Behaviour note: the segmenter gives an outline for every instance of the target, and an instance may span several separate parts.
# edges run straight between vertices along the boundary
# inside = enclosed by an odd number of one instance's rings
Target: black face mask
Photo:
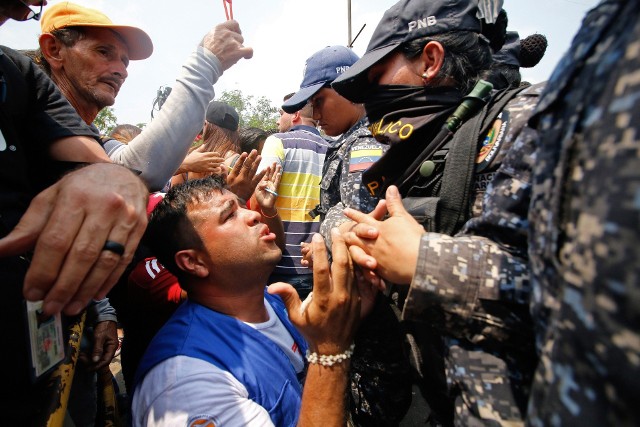
[[[423,133],[434,124],[440,127],[440,115],[449,113],[461,102],[462,94],[456,88],[441,86],[437,87],[415,86],[385,85],[379,87],[370,95],[369,99],[365,105],[372,135],[381,142],[394,145],[403,141],[412,141],[415,136]]]
[[[395,183],[395,179],[406,169],[440,130],[448,117],[462,100],[462,94],[458,89],[451,87],[431,87],[403,86],[396,85],[392,86],[379,86],[375,92],[370,96],[365,106],[371,124],[370,129],[372,134],[378,141],[386,143],[391,146],[383,156],[363,174],[363,183],[367,184],[373,181],[381,182],[386,180],[387,184]]]
[[[435,113],[454,104],[459,102],[462,97],[461,93],[456,89],[452,87],[440,86],[436,87],[426,86],[392,85],[380,85],[369,95],[365,105],[366,112],[370,122],[375,122],[387,115],[402,116],[421,116]]]

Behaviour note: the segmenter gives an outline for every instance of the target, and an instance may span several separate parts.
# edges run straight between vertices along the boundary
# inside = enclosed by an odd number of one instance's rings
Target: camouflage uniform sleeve
[[[379,198],[370,194],[366,186],[362,186],[362,175],[366,168],[380,158],[389,147],[385,144],[378,143],[373,137],[359,137],[354,133],[355,142],[346,142],[352,144],[345,159],[342,163],[340,186],[340,202],[329,209],[320,227],[320,232],[330,248],[331,242],[330,232],[332,228],[337,227],[350,220],[344,216],[343,211],[346,207],[352,208],[367,213],[371,212],[378,203]]]
[[[481,215],[468,221],[462,231],[454,237],[430,232],[424,234],[421,240],[417,267],[403,312],[404,319],[431,323],[438,328],[475,342],[479,339],[502,341],[509,336],[509,344],[515,344],[512,333],[517,332],[527,320],[530,289],[527,265],[527,239],[528,229],[527,214],[531,191],[531,173],[534,156],[535,131],[525,127],[508,153],[490,185],[485,196]],[[530,339],[531,335],[515,333],[524,339]]]

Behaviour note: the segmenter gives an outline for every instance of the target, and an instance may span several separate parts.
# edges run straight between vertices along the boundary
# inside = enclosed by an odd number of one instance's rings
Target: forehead
[[[335,90],[330,87],[324,87],[315,94],[313,96],[310,100],[311,104],[316,108],[321,104],[325,102],[333,100],[336,101],[343,99]],[[322,100],[322,103],[317,101]]]
[[[320,98],[325,97],[330,93],[328,92],[332,92],[332,89],[324,87],[323,87],[311,97],[310,101],[313,103],[315,100]]]
[[[128,56],[129,49],[124,40],[116,31],[105,28],[87,27],[83,27],[84,33],[84,37],[79,40],[78,43],[92,44],[105,44],[116,48]]]
[[[234,193],[227,190],[219,191],[213,190],[206,196],[189,204],[188,207],[188,215],[194,219],[202,220],[207,219],[217,218],[226,210],[238,204],[237,198]]]

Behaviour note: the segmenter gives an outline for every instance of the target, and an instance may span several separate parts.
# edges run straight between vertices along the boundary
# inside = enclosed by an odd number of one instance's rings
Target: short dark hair
[[[417,57],[428,42],[433,41],[440,43],[443,47],[445,52],[444,62],[440,71],[434,82],[436,86],[447,78],[453,79],[462,93],[467,94],[474,86],[482,71],[489,69],[492,63],[492,57],[488,40],[483,36],[471,31],[454,31],[420,38],[405,43],[400,46],[401,52],[409,59]]]
[[[56,29],[50,32],[54,37],[67,47],[71,47],[86,36],[86,33],[83,27],[66,27],[61,29]],[[37,64],[42,68],[50,78],[52,74],[50,65],[47,61],[42,52],[41,49],[37,49],[34,61]]]
[[[245,128],[239,128],[240,148],[242,152],[250,153],[254,149],[258,150],[260,142],[264,141],[267,137],[271,135],[271,132],[255,127],[249,127]]]
[[[220,176],[211,176],[201,179],[189,180],[170,189],[162,200],[153,210],[145,233],[143,242],[166,268],[175,276],[183,287],[188,276],[175,262],[175,254],[181,250],[192,249],[204,250],[204,245],[188,216],[189,209],[194,205],[205,202],[211,199],[215,193],[221,194],[226,188],[226,184]]]

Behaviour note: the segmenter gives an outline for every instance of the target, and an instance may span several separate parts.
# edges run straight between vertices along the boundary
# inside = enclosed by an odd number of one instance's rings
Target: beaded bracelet
[[[307,349],[306,356],[307,361],[311,364],[318,364],[324,366],[332,366],[336,364],[340,363],[348,359],[352,356],[355,346],[355,344],[351,344],[348,350],[338,354],[332,355],[325,355],[323,354],[319,355],[315,352],[311,353]]]
[[[260,212],[263,217],[268,219],[275,218],[278,214],[277,208],[275,211],[275,214],[271,216],[266,215],[263,211],[261,207],[260,209]]]

